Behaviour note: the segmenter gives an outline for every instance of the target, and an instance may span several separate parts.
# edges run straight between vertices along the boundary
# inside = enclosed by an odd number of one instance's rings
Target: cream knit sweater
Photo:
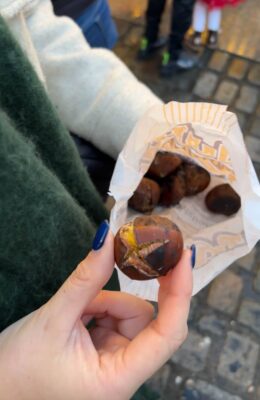
[[[113,157],[117,157],[136,122],[145,111],[152,106],[161,102],[146,86],[140,83],[123,63],[110,51],[103,49],[91,49],[76,24],[69,17],[55,17],[50,0],[0,0],[0,13],[6,20],[9,26],[28,56],[45,86],[63,122],[69,130],[90,141],[97,147]]]

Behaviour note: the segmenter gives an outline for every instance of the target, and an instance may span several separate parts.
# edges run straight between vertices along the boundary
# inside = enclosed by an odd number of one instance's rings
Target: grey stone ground
[[[258,245],[249,255],[239,260],[197,295],[193,298],[189,322],[190,335],[184,345],[172,358],[149,382],[150,386],[158,392],[162,400],[260,400],[260,247]],[[214,51],[206,50],[200,57],[198,67],[188,72],[178,73],[167,81],[158,77],[159,54],[152,60],[142,63],[136,62],[136,53],[139,39],[143,29],[143,12],[145,8],[145,1],[124,2],[117,0],[110,0],[112,8],[120,34],[120,39],[115,51],[141,81],[145,82],[154,92],[166,101],[172,100],[183,101],[207,101],[228,104],[230,110],[236,113],[259,178],[260,174],[260,106],[259,99],[260,77],[260,26],[259,22],[260,12],[259,0],[249,0],[240,7],[236,20],[229,9],[223,20],[223,31],[220,43],[221,49]],[[167,17],[161,29],[166,32]]]

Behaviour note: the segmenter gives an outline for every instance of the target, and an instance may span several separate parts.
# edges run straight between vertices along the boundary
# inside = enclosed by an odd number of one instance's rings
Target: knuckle
[[[142,319],[142,320],[147,322],[145,323],[149,323],[154,319],[155,315],[155,311],[153,306],[149,301],[141,300],[140,298],[139,305],[139,315]]]
[[[186,323],[181,330],[176,334],[174,339],[175,347],[178,348],[184,343],[188,336],[188,327]]]
[[[146,302],[146,313],[148,317],[150,320],[154,318],[156,313],[155,314],[155,309],[153,305],[149,302]]]
[[[190,303],[192,295],[192,287],[188,287],[184,289],[183,288],[181,295],[183,299],[183,301],[188,302],[186,303]]]
[[[188,327],[186,323],[185,326],[184,326],[181,338],[181,341],[182,343],[185,342],[188,336]]]
[[[72,273],[68,279],[70,284],[74,286],[82,286],[82,285],[86,286],[86,282],[87,283],[91,281],[91,276],[89,268],[87,268],[86,264],[83,260]]]

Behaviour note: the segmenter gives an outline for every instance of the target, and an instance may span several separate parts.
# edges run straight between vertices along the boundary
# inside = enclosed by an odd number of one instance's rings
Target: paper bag
[[[196,266],[194,270],[194,283],[193,294],[195,294],[237,259],[248,253],[260,238],[260,186],[254,169],[246,149],[241,131],[234,113],[226,111],[227,106],[204,103],[185,103],[171,102],[165,105],[156,106],[149,110],[136,125],[118,159],[110,185],[110,194],[116,201],[111,213],[111,228],[115,234],[122,224],[139,214],[128,208],[128,200],[132,195],[159,150],[176,153],[208,170],[211,175],[211,182],[208,188],[198,195],[182,199],[179,205],[169,208],[157,207],[152,213],[168,217],[179,226],[183,234],[185,249],[194,243],[197,249]],[[241,197],[241,209],[234,215],[230,217],[214,214],[207,210],[204,201],[207,192],[215,186],[222,183],[229,183]],[[119,277],[121,290],[137,295],[145,299],[157,300],[158,286],[157,280],[143,281],[133,281],[119,271]]]

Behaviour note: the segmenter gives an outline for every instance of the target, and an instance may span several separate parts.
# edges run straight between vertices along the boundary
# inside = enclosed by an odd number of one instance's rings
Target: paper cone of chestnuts
[[[183,249],[183,239],[182,234],[178,226],[167,218],[155,215],[138,217],[124,225],[120,228],[115,237],[115,261],[122,272],[132,279],[141,280],[153,279],[165,274],[179,262]],[[130,207],[137,211],[144,213],[150,212],[159,204],[166,207],[175,206],[186,196],[194,196],[206,189],[210,182],[210,174],[202,167],[183,160],[180,156],[166,152],[158,152],[146,175],[141,181],[128,203]],[[227,183],[214,187],[205,198],[205,204],[211,212],[229,216],[237,212],[241,205],[240,197]]]
[[[183,249],[195,244],[197,252],[194,278],[193,293],[197,292],[236,260],[249,252],[260,238],[260,186],[250,159],[235,115],[227,110],[227,106],[204,103],[183,103],[171,102],[167,104],[155,106],[144,115],[136,125],[118,158],[110,186],[110,194],[115,198],[115,204],[112,210],[110,223],[115,236],[115,259],[117,265],[123,273],[119,273],[121,290],[152,300],[157,300],[158,284],[155,278],[165,274],[175,266],[181,256]]]

